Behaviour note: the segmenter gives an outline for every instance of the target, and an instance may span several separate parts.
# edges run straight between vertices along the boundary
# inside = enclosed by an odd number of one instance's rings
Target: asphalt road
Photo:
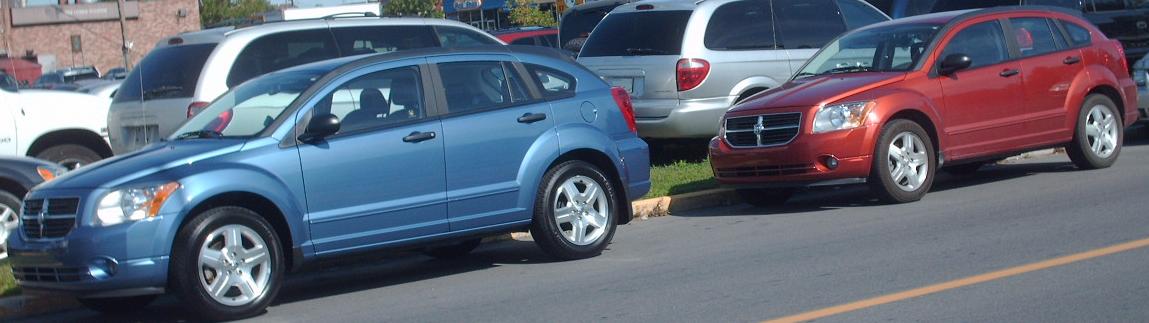
[[[970,177],[939,177],[932,192],[921,202],[899,205],[880,204],[859,187],[822,190],[801,194],[782,209],[763,209],[740,205],[646,220],[620,227],[613,244],[599,257],[580,261],[552,262],[529,241],[488,243],[465,259],[446,261],[411,255],[327,269],[293,278],[269,311],[251,322],[573,322],[600,321],[707,322],[762,321],[893,294],[886,302],[869,302],[818,320],[837,322],[904,321],[1016,321],[1020,322],[1149,321],[1149,247],[1135,246],[1126,251],[1092,256],[996,278],[984,274],[1149,238],[1149,140],[1135,128],[1114,168],[1092,171],[1077,171],[1063,154],[990,167]],[[188,318],[175,299],[164,299],[136,317],[102,318],[90,311],[76,310],[31,319],[35,321],[176,321]],[[969,277],[986,278],[974,284],[933,286],[927,294],[897,297],[896,293]]]

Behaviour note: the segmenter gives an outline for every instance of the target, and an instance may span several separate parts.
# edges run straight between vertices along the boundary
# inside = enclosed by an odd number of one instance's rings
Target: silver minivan
[[[891,19],[874,7],[860,0],[652,0],[624,4],[612,10],[592,32],[579,53],[578,61],[597,73],[609,83],[626,89],[631,93],[640,135],[647,138],[711,138],[717,133],[721,116],[733,104],[758,92],[781,85],[810,57],[823,45],[845,31]]]
[[[285,68],[331,58],[427,47],[461,47],[503,43],[496,38],[467,24],[445,19],[360,17],[355,18],[332,18],[278,22],[242,28],[225,27],[181,34],[161,40],[154,49],[145,56],[124,81],[115,96],[108,115],[109,140],[114,153],[120,154],[133,151],[170,135],[182,123],[232,87],[260,75]]]

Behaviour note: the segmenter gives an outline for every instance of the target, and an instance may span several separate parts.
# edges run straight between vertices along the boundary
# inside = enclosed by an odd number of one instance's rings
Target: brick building
[[[42,4],[43,1],[15,0],[0,0],[0,55],[5,54],[11,57],[25,57],[30,53],[46,72],[61,68],[90,65],[95,67],[102,73],[112,68],[124,66],[124,56],[121,50],[123,42],[116,2],[76,3],[72,0],[52,0],[52,4]],[[129,65],[134,65],[163,37],[182,32],[200,30],[198,0],[147,0],[143,1],[127,1],[123,11],[126,18],[124,28],[129,46]]]

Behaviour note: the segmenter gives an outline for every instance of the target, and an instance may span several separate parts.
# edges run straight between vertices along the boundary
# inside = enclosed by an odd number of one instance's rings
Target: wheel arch
[[[1103,84],[1091,88],[1081,99],[1082,103],[1089,96],[1095,94],[1103,95],[1109,98],[1116,106],[1118,110],[1118,114],[1123,123],[1126,118],[1126,108],[1120,92],[1113,86],[1107,84]],[[1081,115],[1079,110],[1073,119],[1076,120],[1078,115]]]
[[[780,86],[783,82],[764,76],[753,76],[742,80],[735,84],[731,89],[728,95],[737,97],[735,104],[739,101],[762,91]]]
[[[8,178],[0,177],[0,189],[9,193],[15,196],[21,200],[28,191],[28,189],[18,182]]]
[[[942,156],[941,139],[938,129],[933,119],[926,113],[918,109],[910,108],[906,108],[893,113],[882,123],[883,128],[887,124],[895,120],[902,119],[914,122],[918,124],[927,132],[934,147],[935,154],[934,158],[938,158]]]
[[[611,185],[615,187],[615,202],[618,203],[622,213],[616,220],[616,224],[624,224],[629,223],[632,218],[632,211],[627,197],[626,186],[622,183],[621,172],[610,157],[601,151],[589,148],[576,148],[563,153],[550,164],[546,169],[549,170],[564,162],[575,160],[583,161],[589,163],[604,172]]]
[[[105,139],[98,134],[86,129],[64,129],[53,131],[43,134],[36,138],[29,147],[26,154],[27,156],[34,157],[45,150],[51,147],[63,144],[77,144],[91,149],[103,158],[107,158],[113,155],[111,148]]]
[[[285,213],[270,199],[262,195],[248,191],[229,191],[213,195],[199,202],[192,207],[181,220],[179,225],[180,231],[189,222],[199,214],[216,207],[229,206],[241,207],[252,210],[268,221],[279,238],[286,266],[290,269],[298,268],[302,261],[302,255],[296,254],[294,246],[295,239],[287,222]]]

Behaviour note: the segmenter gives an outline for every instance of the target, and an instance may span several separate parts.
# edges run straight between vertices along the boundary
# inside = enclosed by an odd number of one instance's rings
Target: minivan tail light
[[[612,87],[611,91],[614,101],[622,113],[627,123],[628,128],[632,133],[637,133],[637,128],[633,105],[629,94],[623,87]]]
[[[710,66],[709,62],[703,59],[691,58],[684,58],[677,61],[676,71],[677,91],[687,91],[696,88],[705,80],[708,75],[710,70]]]
[[[200,112],[208,106],[210,102],[197,101],[190,103],[187,109],[187,113],[186,115],[189,120],[191,118]]]

